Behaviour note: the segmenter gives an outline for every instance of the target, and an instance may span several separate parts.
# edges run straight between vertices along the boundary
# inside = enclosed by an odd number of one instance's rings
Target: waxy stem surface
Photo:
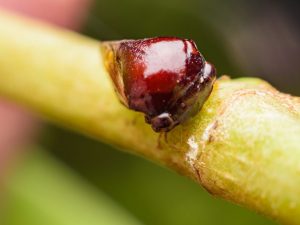
[[[242,205],[274,218],[285,224],[300,224],[300,102],[299,98],[280,93],[262,80],[253,78],[234,79],[222,78],[217,81],[211,95],[198,115],[168,133],[166,140],[150,128],[145,122],[142,114],[129,110],[119,103],[104,65],[104,60],[100,50],[101,42],[73,33],[6,13],[1,11],[0,18],[0,82],[0,94],[16,101],[34,110],[47,119],[61,125],[101,140],[174,169],[198,182],[212,194]]]

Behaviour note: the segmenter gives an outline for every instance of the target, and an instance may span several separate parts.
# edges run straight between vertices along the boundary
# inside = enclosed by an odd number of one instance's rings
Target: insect
[[[216,70],[214,66],[206,61],[198,50],[194,41],[186,39],[182,39],[174,37],[156,37],[138,40],[127,40],[107,42],[103,42],[103,48],[106,67],[111,77],[120,100],[124,105],[133,110],[145,113],[145,121],[151,125],[154,131],[159,132],[167,132],[173,129],[177,125],[185,121],[196,114],[201,108],[211,93],[216,76]]]

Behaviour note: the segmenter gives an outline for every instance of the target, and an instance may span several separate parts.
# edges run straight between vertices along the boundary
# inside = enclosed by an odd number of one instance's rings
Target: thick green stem
[[[101,42],[73,33],[0,12],[0,50],[0,93],[17,101],[35,110],[49,120],[115,145],[175,169],[197,181],[211,193],[255,210],[272,217],[285,224],[300,224],[300,99],[280,93],[262,80],[251,78],[232,80],[225,78],[218,80],[212,94],[198,115],[169,133],[166,140],[153,131],[145,122],[142,114],[128,110],[119,103],[104,65],[100,49]]]

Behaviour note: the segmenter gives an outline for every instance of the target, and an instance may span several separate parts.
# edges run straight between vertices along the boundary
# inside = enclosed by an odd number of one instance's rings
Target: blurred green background
[[[267,80],[281,90],[300,95],[299,80],[299,40],[298,5],[293,1],[254,1],[232,0],[226,1],[214,0],[97,0],[93,5],[82,33],[101,40],[150,37],[155,36],[176,36],[194,39],[198,47],[207,60],[215,64],[219,74],[228,74],[232,77],[245,76],[257,76]],[[195,183],[170,171],[144,159],[118,151],[110,146],[52,125],[46,125],[40,137],[39,144],[58,160],[72,169],[72,172],[79,175],[79,182],[86,182],[94,187],[93,191],[106,195],[115,203],[142,223],[146,225],[201,225],[228,224],[232,225],[275,224],[267,219],[248,210],[213,197]],[[56,203],[57,210],[65,210],[59,206],[65,201],[63,197]],[[115,217],[114,213],[108,212],[104,217]],[[78,211],[77,218],[85,211]],[[88,222],[82,224],[92,224]],[[110,224],[106,222],[100,224]]]

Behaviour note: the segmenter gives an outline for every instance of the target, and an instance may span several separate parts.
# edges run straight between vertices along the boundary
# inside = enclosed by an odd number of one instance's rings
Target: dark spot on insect
[[[185,107],[186,109],[186,104],[183,102],[181,102],[180,105],[180,107],[184,109]]]
[[[145,115],[144,119],[145,117],[145,122],[149,124],[151,121],[151,117],[149,115]]]
[[[169,127],[174,126],[175,121],[173,121],[172,117],[166,113],[167,114],[162,114],[159,116],[158,116],[151,118],[150,122],[154,131],[158,132],[162,130],[166,127]]]
[[[216,71],[213,65],[207,62],[198,50],[195,43],[191,40],[172,37],[158,37],[139,40],[127,40],[115,42],[108,42],[104,43],[104,52],[108,61],[107,66],[108,71],[115,85],[115,88],[122,103],[131,109],[145,113],[145,121],[152,125],[153,130],[157,132],[165,131],[169,131],[182,122],[193,116],[199,111],[210,94],[216,77]],[[107,56],[112,54],[112,58]]]

